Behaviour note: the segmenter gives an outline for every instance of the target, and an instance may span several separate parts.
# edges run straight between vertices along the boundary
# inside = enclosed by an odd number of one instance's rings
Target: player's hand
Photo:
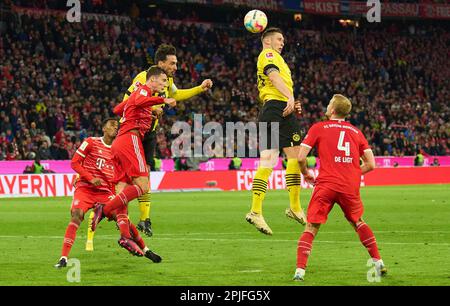
[[[152,115],[153,119],[157,119],[158,118],[162,116],[160,115],[162,115],[164,111],[162,107],[160,106],[156,106],[158,107],[153,107],[152,110]]]
[[[288,101],[287,100],[287,105],[284,110],[283,113],[283,117],[285,117],[292,113],[295,109],[295,102],[293,97],[290,97]]]
[[[213,84],[212,80],[211,79],[207,79],[203,81],[201,85],[201,89],[202,87],[203,91],[205,91],[212,88]]]
[[[98,178],[94,178],[89,182],[95,186],[100,186],[102,182],[102,180]]]
[[[164,101],[164,103],[169,105],[172,108],[176,106],[176,100],[172,98],[165,98]]]
[[[299,115],[302,114],[302,109],[301,102],[300,100],[296,100],[295,103],[295,109],[296,111]]]
[[[73,187],[75,188],[77,183],[79,180],[79,175],[77,175],[73,183]]]
[[[315,184],[315,179],[313,175],[312,175],[308,172],[307,174],[303,174],[304,178],[305,181],[310,184],[313,185]]]

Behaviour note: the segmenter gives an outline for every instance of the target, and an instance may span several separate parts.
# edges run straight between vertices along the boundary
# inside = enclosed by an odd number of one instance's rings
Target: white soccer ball
[[[247,30],[252,33],[259,33],[265,30],[266,26],[267,28],[268,21],[267,17],[265,13],[259,10],[250,10],[246,15],[244,19],[244,25]]]

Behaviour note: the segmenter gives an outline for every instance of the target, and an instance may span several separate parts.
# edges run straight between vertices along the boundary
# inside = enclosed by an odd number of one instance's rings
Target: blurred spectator
[[[41,160],[50,160],[52,157],[51,153],[48,147],[48,144],[45,140],[41,145],[38,152],[38,155]]]

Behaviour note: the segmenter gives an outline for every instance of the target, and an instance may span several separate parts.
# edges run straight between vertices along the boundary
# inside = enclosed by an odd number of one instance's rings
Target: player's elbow
[[[366,164],[367,170],[367,172],[372,171],[376,168],[375,162],[373,161],[371,161]]]
[[[70,166],[71,164],[71,168],[75,171],[77,172],[78,164],[76,161],[72,160]]]
[[[301,163],[306,163],[306,156],[300,155],[298,158],[298,162]]]

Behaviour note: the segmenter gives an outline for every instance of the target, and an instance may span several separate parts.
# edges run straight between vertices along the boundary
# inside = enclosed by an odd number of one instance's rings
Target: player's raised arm
[[[188,89],[179,89],[174,85],[176,84],[172,84],[172,88],[170,88],[170,97],[171,97],[178,101],[181,101],[189,99],[206,91],[212,88],[213,84],[212,80],[208,79],[207,79],[203,81],[201,85]]]
[[[364,156],[363,154],[361,158],[362,158],[364,162],[362,166],[361,165],[361,170],[363,175],[375,169],[376,164],[375,163],[375,158],[372,150],[371,149],[367,149],[364,152]]]

